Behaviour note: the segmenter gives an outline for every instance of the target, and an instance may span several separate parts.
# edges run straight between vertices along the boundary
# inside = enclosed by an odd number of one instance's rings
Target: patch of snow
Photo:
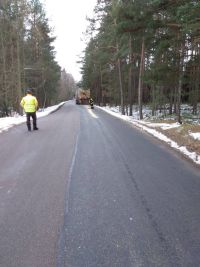
[[[151,126],[155,127],[159,127],[164,130],[166,130],[180,127],[180,124],[178,123],[173,123],[169,124],[165,123],[155,123],[151,125]]]
[[[12,117],[6,117],[0,118],[0,133],[4,131],[6,131],[10,128],[16,125],[26,122],[26,115],[21,116],[18,114],[16,114]],[[37,111],[37,115],[38,119],[40,117],[46,116],[56,110],[66,102],[63,102],[59,104],[54,106],[48,107],[44,109],[39,109],[41,110]]]
[[[13,117],[8,117],[0,118],[0,132],[7,131],[7,130],[15,125],[21,124],[22,123],[26,121],[26,120],[25,116],[17,116]]]
[[[199,140],[200,142],[200,132],[195,133],[191,133],[191,132],[188,134],[196,140]]]
[[[180,124],[178,123],[153,123],[144,121],[140,121],[140,124],[147,125],[150,127],[156,128],[156,127],[160,128],[164,130],[173,129],[171,128],[176,128],[180,127]]]

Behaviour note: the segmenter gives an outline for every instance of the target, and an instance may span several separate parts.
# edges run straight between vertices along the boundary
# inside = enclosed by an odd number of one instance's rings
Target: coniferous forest
[[[181,123],[181,104],[186,103],[192,106],[192,112],[195,116],[199,113],[200,89],[200,2],[187,0],[97,0],[93,18],[88,19],[90,24],[86,32],[87,45],[82,60],[82,79],[80,86],[91,91],[92,96],[97,104],[103,104],[120,105],[122,114],[128,111],[128,115],[132,115],[134,104],[138,107],[140,119],[143,119],[143,105],[150,105],[153,114],[160,109],[169,114],[176,114],[177,120]],[[40,0],[0,0],[0,116],[7,116],[13,111],[20,112],[19,102],[27,87],[31,87],[38,98],[41,107],[52,105],[64,100],[72,98],[76,87],[73,77],[60,68],[55,59],[55,52],[53,44],[55,40],[44,9]]]
[[[96,103],[103,104],[120,105],[122,114],[128,110],[129,115],[132,115],[132,111],[133,103],[137,105],[140,119],[143,119],[143,106],[147,104],[151,106],[152,114],[159,109],[165,109],[166,113],[176,115],[178,121],[181,122],[181,104],[184,103],[191,105],[193,114],[197,114],[199,110],[197,105],[200,101],[200,0],[195,0],[98,0],[95,9],[94,17],[89,19],[90,25],[87,30],[86,34],[87,40],[87,46],[82,61],[82,87],[91,89],[92,95]]]
[[[19,105],[22,96],[24,95],[26,88],[32,88],[39,101],[40,107],[44,107],[58,103],[67,99],[72,98],[76,86],[73,77],[64,70],[61,69],[55,59],[55,53],[53,43],[55,39],[51,29],[43,6],[40,0],[1,0],[0,3],[0,117],[10,115],[12,111],[21,113]]]

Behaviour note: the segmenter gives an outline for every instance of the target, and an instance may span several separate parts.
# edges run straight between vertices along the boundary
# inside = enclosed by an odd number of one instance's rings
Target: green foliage
[[[200,2],[197,0],[167,1],[169,0],[136,0],[134,1],[122,0],[103,1],[98,1],[96,8],[96,13],[98,28],[97,34],[89,41],[84,57],[82,70],[83,76],[82,84],[86,87],[92,88],[97,96],[104,89],[109,96],[108,101],[115,99],[117,105],[119,102],[119,90],[116,90],[119,78],[118,65],[119,61],[121,65],[121,72],[123,83],[123,91],[126,102],[132,104],[132,96],[137,102],[137,89],[139,78],[142,40],[144,40],[145,46],[145,60],[144,73],[142,74],[143,86],[143,98],[147,99],[151,102],[153,91],[156,87],[157,97],[154,95],[154,102],[162,102],[160,98],[170,101],[170,105],[174,105],[174,110],[180,107],[180,98],[184,101],[189,100],[193,101],[194,108],[197,104],[196,102],[200,100],[200,63],[199,59],[200,51],[200,33],[199,29],[200,21]],[[95,24],[95,20],[93,20],[93,27]],[[147,90],[144,88],[149,88],[150,92]],[[102,98],[101,94],[98,98]]]
[[[0,107],[1,115],[8,115],[8,111],[12,109],[19,111],[19,102],[21,97],[24,92],[26,87],[32,87],[39,99],[40,105],[43,106],[56,101],[57,87],[57,85],[60,78],[60,68],[55,60],[55,53],[52,44],[55,38],[51,36],[51,32],[41,0],[9,0],[11,1],[2,0],[0,4],[0,87]]]

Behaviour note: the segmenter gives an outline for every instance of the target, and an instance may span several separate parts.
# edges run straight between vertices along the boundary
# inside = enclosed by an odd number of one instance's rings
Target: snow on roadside
[[[26,122],[26,117],[25,115],[21,116],[17,114],[15,116],[11,117],[6,117],[0,118],[0,133],[4,131],[6,131],[10,128],[16,125]],[[66,102],[63,102],[59,104],[54,106],[49,107],[44,109],[39,109],[41,110],[37,111],[37,117],[39,118],[45,116],[46,116],[51,113],[58,109],[61,106]]]
[[[194,133],[191,132],[188,134],[196,140],[199,140],[200,142],[200,132]]]
[[[40,109],[37,113],[37,117],[40,118],[38,117],[42,117],[46,116],[55,111],[61,106],[64,105],[65,102],[61,102],[60,104],[45,108],[46,109]]]
[[[26,121],[26,118],[23,116],[21,116],[17,115],[19,116],[10,117],[6,117],[0,118],[0,133],[4,131],[8,131],[7,130],[15,125],[21,124],[22,123]]]
[[[168,129],[172,128],[179,127],[179,124],[175,123],[171,124],[156,124],[143,121],[140,121],[133,118],[125,115],[121,115],[120,113],[116,111],[116,108],[114,111],[110,110],[107,106],[106,108],[102,107],[97,107],[105,111],[114,116],[124,120],[130,122],[139,128],[149,133],[160,140],[165,142],[169,144],[171,147],[176,149],[185,155],[189,158],[194,162],[199,165],[200,165],[200,155],[199,155],[195,152],[189,152],[185,146],[180,146],[175,142],[163,134],[154,129],[149,128],[148,126],[153,127],[160,127],[163,129]],[[199,135],[194,135],[197,136],[199,139],[200,135],[200,132]]]
[[[180,127],[180,124],[178,123],[169,123],[171,124],[165,123],[154,123],[143,121],[141,121],[140,124],[147,125],[150,127],[157,128],[155,127],[159,128],[158,127],[164,130],[173,129],[171,128],[176,128]]]

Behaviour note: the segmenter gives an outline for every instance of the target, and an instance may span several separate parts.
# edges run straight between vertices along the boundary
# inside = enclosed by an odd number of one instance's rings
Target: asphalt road
[[[67,103],[58,111],[44,118],[40,119],[38,123],[40,131],[28,133],[24,125],[17,126],[0,136],[0,267],[7,267],[113,267],[169,267],[173,266],[194,267],[200,266],[200,177],[199,172],[159,142],[134,128],[128,123],[113,117],[97,108],[92,112],[87,106],[77,106],[73,103]]]

